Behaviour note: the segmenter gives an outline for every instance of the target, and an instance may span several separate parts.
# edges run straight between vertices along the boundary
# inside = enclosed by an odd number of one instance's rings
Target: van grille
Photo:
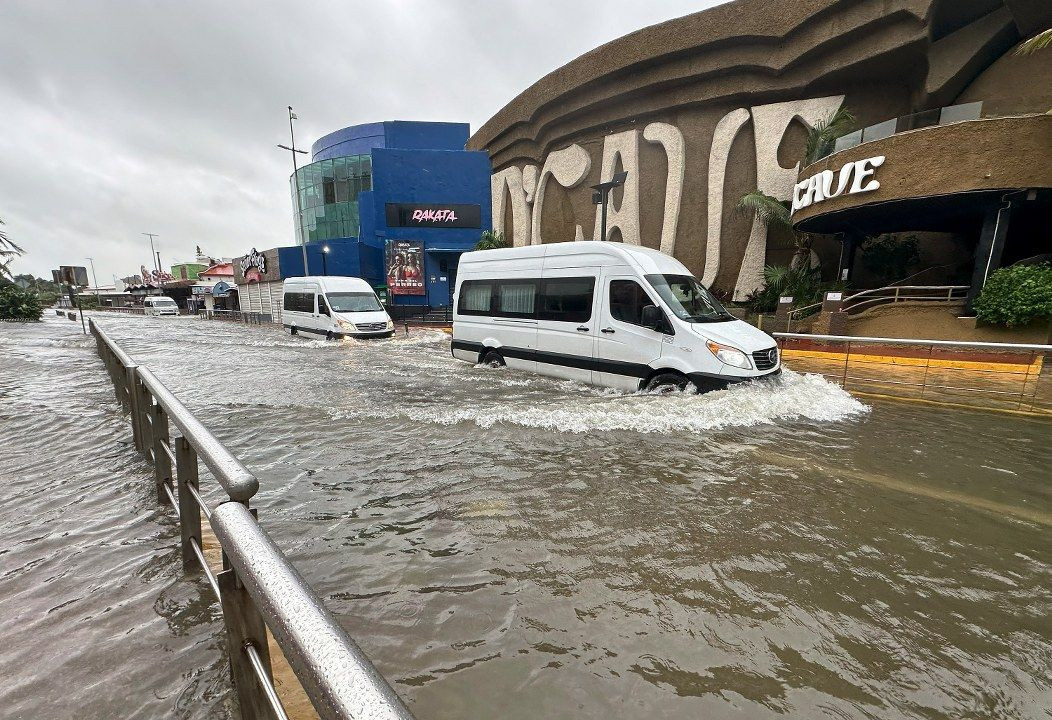
[[[753,352],[752,356],[757,370],[762,371],[772,369],[777,365],[778,357],[778,351],[776,346],[768,349]]]
[[[385,330],[387,326],[387,322],[373,322],[371,323],[356,323],[355,326],[358,331],[367,332],[371,332]]]

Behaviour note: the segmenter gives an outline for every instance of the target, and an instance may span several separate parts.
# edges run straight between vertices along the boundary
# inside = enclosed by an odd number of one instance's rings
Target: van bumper
[[[761,375],[745,377],[737,377],[696,372],[688,374],[688,377],[700,393],[725,389],[731,385],[763,379],[776,377],[781,374],[783,368],[779,367],[772,371]]]

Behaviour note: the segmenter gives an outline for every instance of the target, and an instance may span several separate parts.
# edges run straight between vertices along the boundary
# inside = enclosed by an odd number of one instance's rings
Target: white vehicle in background
[[[294,335],[302,332],[322,336],[328,339],[347,337],[390,337],[394,331],[394,325],[369,282],[359,278],[340,276],[309,276],[286,279],[283,284],[283,300],[282,325]]]
[[[179,316],[179,308],[176,302],[172,298],[165,296],[146,296],[143,303],[144,314],[148,316]]]
[[[702,391],[725,388],[728,384],[776,375],[781,371],[778,352],[774,338],[730,314],[679,261],[654,249],[609,242],[581,241],[464,253],[458,267],[451,353],[466,362],[500,365],[627,391],[683,389],[691,385]]]

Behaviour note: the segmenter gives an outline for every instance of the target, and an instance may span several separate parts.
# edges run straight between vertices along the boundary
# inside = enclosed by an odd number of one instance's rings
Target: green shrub
[[[1025,325],[1035,320],[1052,317],[1052,265],[1046,264],[1035,265],[1017,265],[999,269],[991,275],[974,305],[979,321],[1010,327]]]
[[[23,290],[14,285],[8,285],[0,288],[0,320],[14,320],[35,321],[39,320],[42,314],[42,307],[39,298],[36,293]]]

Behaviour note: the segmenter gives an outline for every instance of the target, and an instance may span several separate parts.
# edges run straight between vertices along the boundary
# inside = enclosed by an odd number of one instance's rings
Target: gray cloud
[[[196,244],[214,256],[233,256],[250,248],[292,244],[289,156],[274,145],[289,140],[285,106],[292,103],[298,113],[297,140],[305,148],[321,135],[347,125],[389,119],[467,121],[475,129],[529,84],[585,51],[638,28],[717,4],[715,0],[607,1],[599,4],[555,1],[391,0],[384,2],[154,2],[5,0],[0,25],[0,214],[9,236],[29,251],[11,269],[46,277],[58,264],[84,264],[93,255],[101,284],[150,263],[148,241],[139,233],[156,232],[164,264],[191,258]]]

